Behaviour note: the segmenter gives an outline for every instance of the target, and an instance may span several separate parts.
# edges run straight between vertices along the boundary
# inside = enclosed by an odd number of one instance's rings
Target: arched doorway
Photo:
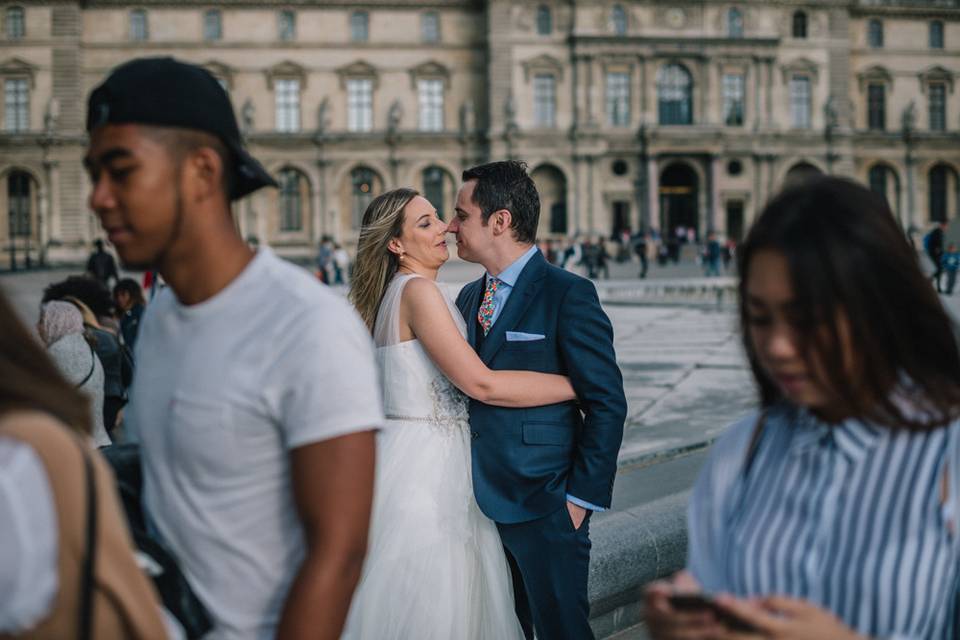
[[[438,217],[442,220],[448,219],[453,209],[455,194],[455,188],[453,179],[448,172],[441,167],[433,165],[424,169],[421,174],[422,184],[421,194],[436,208]]]
[[[676,163],[667,167],[661,174],[659,184],[660,222],[661,233],[665,239],[677,237],[677,230],[681,227],[686,230],[693,229],[695,238],[700,238],[698,203],[698,177],[695,171],[688,165],[684,163]]]
[[[873,165],[868,172],[868,183],[870,190],[886,199],[889,207],[901,223],[904,222],[901,215],[900,206],[900,187],[899,178],[895,170],[887,164],[881,162]]]
[[[956,172],[951,166],[940,163],[931,168],[928,174],[928,206],[930,222],[946,222],[957,216],[960,205],[960,181]]]
[[[544,164],[535,169],[531,174],[540,196],[541,207],[538,228],[538,236],[543,237],[549,235],[566,235],[569,231],[566,198],[567,185],[565,176],[559,169],[552,165]]]
[[[789,169],[785,176],[783,186],[784,188],[791,187],[804,182],[814,177],[822,175],[822,171],[811,163],[807,162],[798,162]]]
[[[363,165],[354,168],[344,176],[340,189],[340,216],[342,236],[354,235],[359,231],[365,211],[370,202],[378,195],[383,192],[383,181],[379,174],[371,168]]]
[[[39,257],[39,185],[32,175],[26,171],[14,169],[4,176],[0,198],[0,239],[9,260],[8,264],[10,269],[15,270],[20,267],[29,268]]]

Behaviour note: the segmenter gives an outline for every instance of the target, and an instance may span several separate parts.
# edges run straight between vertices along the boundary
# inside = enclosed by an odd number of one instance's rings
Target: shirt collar
[[[849,419],[837,425],[830,425],[821,421],[806,409],[800,409],[794,424],[794,432],[790,448],[793,453],[799,454],[812,450],[834,447],[849,460],[856,461],[863,459],[878,443],[882,434],[881,429],[856,419]]]
[[[521,256],[505,269],[498,276],[492,276],[488,271],[486,275],[488,279],[494,277],[502,283],[510,287],[514,287],[518,279],[525,266],[538,250],[537,246],[533,245]]]

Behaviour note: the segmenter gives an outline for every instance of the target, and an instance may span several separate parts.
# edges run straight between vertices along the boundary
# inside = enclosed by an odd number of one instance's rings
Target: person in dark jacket
[[[114,300],[120,321],[120,333],[124,344],[132,350],[135,344],[141,318],[145,308],[145,302],[141,287],[134,279],[124,278],[115,285],[113,292]]]
[[[111,278],[116,282],[119,278],[116,263],[112,255],[108,253],[104,250],[104,242],[98,238],[95,242],[95,250],[88,259],[86,270],[95,278],[105,286],[109,286]]]
[[[934,272],[932,276],[937,292],[942,292],[940,281],[940,277],[942,273],[942,259],[944,251],[944,240],[946,224],[940,221],[927,235],[924,239],[924,247],[934,266]]]

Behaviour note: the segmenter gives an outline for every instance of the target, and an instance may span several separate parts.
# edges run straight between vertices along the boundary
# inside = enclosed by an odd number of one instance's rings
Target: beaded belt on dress
[[[443,422],[439,417],[422,417],[390,414],[386,414],[385,417],[387,420],[406,421],[410,421],[430,423],[439,424]]]

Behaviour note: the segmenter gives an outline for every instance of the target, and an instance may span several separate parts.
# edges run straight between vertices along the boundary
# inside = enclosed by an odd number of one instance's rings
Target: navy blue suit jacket
[[[482,341],[477,352],[487,366],[495,370],[527,370],[569,376],[579,400],[526,409],[495,407],[471,399],[470,408],[474,492],[480,509],[495,522],[516,523],[540,518],[564,506],[567,493],[598,506],[609,508],[626,413],[622,377],[614,354],[612,325],[600,304],[593,282],[550,265],[538,251],[525,267],[490,333]],[[477,314],[485,286],[483,277],[465,286],[456,302],[468,325],[468,341],[478,346]],[[507,330],[544,335],[542,340],[513,342],[505,340]]]

